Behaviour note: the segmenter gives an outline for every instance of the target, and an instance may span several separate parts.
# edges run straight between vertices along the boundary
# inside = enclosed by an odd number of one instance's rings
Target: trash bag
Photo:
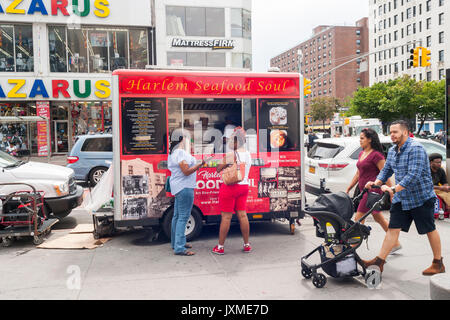
[[[91,190],[90,194],[85,197],[83,204],[84,209],[89,211],[94,212],[102,208],[105,204],[110,202],[113,191],[114,183],[114,169],[112,164],[108,170],[104,173],[101,179],[93,189]]]

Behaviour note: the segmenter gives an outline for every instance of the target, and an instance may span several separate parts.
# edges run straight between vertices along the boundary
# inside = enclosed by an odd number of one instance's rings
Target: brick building
[[[312,94],[305,99],[305,106],[309,106],[313,98],[323,96],[333,96],[341,99],[350,96],[360,86],[369,86],[369,75],[367,63],[365,67],[362,62],[368,60],[362,58],[354,62],[332,71],[332,69],[367,52],[369,47],[369,41],[368,18],[364,18],[356,22],[355,26],[336,26],[320,25],[315,28],[311,37],[307,40],[271,59],[270,64],[271,67],[278,67],[283,72],[298,72],[298,49],[302,50],[303,58],[301,62],[302,74],[307,78],[313,80],[312,90]]]

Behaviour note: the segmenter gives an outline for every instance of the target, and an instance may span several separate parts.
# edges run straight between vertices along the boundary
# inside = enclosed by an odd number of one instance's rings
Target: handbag
[[[245,163],[242,163],[239,158],[239,154],[236,151],[235,154],[236,157],[234,163],[230,166],[222,170],[220,174],[223,181],[225,185],[231,185],[239,183],[243,181],[245,176]],[[239,159],[239,162],[235,161]]]
[[[165,187],[165,191],[169,193],[171,193],[170,181],[170,177],[169,175],[166,179]]]
[[[368,192],[366,207],[369,209],[373,208],[377,202],[381,199],[383,195],[378,193],[372,192]],[[382,208],[382,204],[379,204],[378,206],[374,208],[374,211],[380,211]]]

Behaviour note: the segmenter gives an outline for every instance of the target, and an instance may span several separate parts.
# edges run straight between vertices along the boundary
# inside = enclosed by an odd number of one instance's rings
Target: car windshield
[[[369,128],[367,129],[372,129],[378,133],[376,134],[382,134],[382,127],[379,125],[365,125],[367,126],[362,126],[356,127],[356,135],[359,136],[364,129]]]
[[[2,151],[0,151],[0,167],[3,168],[8,168],[18,166],[23,162],[21,161],[20,161],[6,153]]]
[[[326,143],[317,143],[310,151],[308,154],[308,157],[314,159],[327,159],[334,158],[337,154],[343,150],[343,147],[342,147],[338,145]]]

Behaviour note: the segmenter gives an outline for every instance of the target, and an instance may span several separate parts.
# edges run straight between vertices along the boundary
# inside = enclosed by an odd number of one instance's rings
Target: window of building
[[[0,24],[0,72],[34,72],[33,47],[33,42],[32,25],[12,25]]]
[[[427,18],[426,23],[426,27],[428,31],[431,27],[431,18]]]
[[[444,71],[446,70],[442,69],[439,69],[439,80],[441,80],[445,78],[445,74]]]
[[[71,29],[61,26],[48,26],[49,38],[49,48],[50,68],[51,72],[98,73],[104,73],[120,69],[136,68],[143,69],[149,62],[148,34],[146,29],[112,29],[90,27],[86,27],[79,29]]]
[[[426,75],[426,77],[428,82],[431,81],[432,77],[431,71],[428,71]]]
[[[440,50],[439,53],[439,62],[444,62],[444,50]]]
[[[444,32],[442,31],[443,32],[439,32],[439,42],[440,44],[444,43]]]
[[[428,13],[431,9],[431,0],[428,0],[426,3],[426,10]]]
[[[247,39],[251,39],[251,15],[249,11],[241,9],[231,8],[231,33],[232,37],[243,37]]]
[[[225,36],[225,14],[223,8],[184,7],[176,6],[166,6],[166,21],[167,35],[174,36],[216,36],[221,37]],[[235,16],[233,11],[232,13],[232,24],[233,26]],[[242,14],[240,19],[242,22]]]
[[[442,25],[444,21],[444,13],[440,13],[439,15],[439,19],[438,22],[439,20],[439,25]]]

